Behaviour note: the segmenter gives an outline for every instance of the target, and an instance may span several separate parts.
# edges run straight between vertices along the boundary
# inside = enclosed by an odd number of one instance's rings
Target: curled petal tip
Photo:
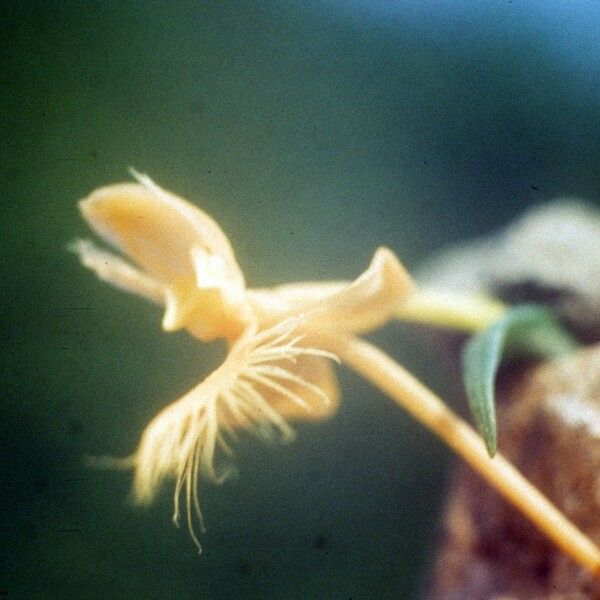
[[[393,252],[385,247],[380,247],[376,251],[367,270],[354,281],[328,296],[324,297],[321,305],[323,309],[319,321],[347,332],[359,333],[371,330],[381,326],[393,316],[399,300],[409,295],[413,289],[412,279],[402,264]]]
[[[414,281],[402,263],[398,258],[394,252],[385,246],[377,247],[370,268],[381,271],[382,275],[389,287],[390,293],[394,295],[406,295],[414,289]]]

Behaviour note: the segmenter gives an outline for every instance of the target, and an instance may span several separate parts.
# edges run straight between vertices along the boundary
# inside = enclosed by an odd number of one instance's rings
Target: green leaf
[[[576,344],[569,334],[564,330],[551,311],[538,305],[520,305],[512,308],[500,319],[492,325],[469,339],[463,351],[463,377],[470,408],[480,434],[484,440],[489,454],[493,457],[497,449],[497,430],[494,392],[496,374],[504,356],[532,356],[544,358],[552,358],[569,352],[576,348]]]

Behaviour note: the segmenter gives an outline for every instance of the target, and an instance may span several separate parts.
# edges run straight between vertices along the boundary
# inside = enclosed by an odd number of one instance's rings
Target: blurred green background
[[[426,573],[435,543],[449,452],[391,403],[351,373],[340,371],[345,402],[328,423],[298,426],[298,441],[281,448],[246,441],[237,453],[240,476],[217,489],[206,484],[201,491],[208,529],[200,558],[186,532],[172,527],[170,487],[148,511],[132,508],[127,501],[131,474],[88,470],[81,459],[85,454],[127,454],[134,449],[142,429],[157,411],[204,377],[224,356],[221,344],[202,346],[182,334],[162,334],[159,310],[96,281],[65,249],[70,239],[88,235],[75,203],[97,186],[126,179],[129,165],[150,174],[158,183],[204,207],[230,236],[248,281],[254,286],[306,279],[352,278],[364,269],[378,244],[393,247],[410,268],[449,243],[494,230],[527,207],[563,194],[600,198],[600,5],[596,2],[399,2],[378,0],[240,1],[186,2],[7,2],[0,27],[2,278],[3,305],[0,416],[0,598],[186,599],[191,598],[414,598],[425,589]],[[457,375],[437,336],[393,325],[373,338],[446,396],[456,397],[450,382]]]

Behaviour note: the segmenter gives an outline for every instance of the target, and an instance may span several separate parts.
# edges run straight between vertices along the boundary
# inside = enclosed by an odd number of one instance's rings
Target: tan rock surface
[[[517,377],[509,367],[500,379],[498,390],[499,447],[501,451],[579,527],[600,546],[600,345],[584,349],[565,359],[525,370]],[[433,572],[430,598],[449,600],[517,600],[526,599],[569,600],[600,599],[600,580],[585,571],[558,550],[523,517],[466,466],[460,465],[452,484]]]

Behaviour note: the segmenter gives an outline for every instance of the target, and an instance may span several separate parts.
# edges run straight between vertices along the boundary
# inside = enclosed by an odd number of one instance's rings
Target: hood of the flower
[[[245,282],[228,239],[216,223],[200,209],[184,200],[162,189],[146,177],[138,176],[139,183],[113,185],[99,189],[80,202],[81,212],[91,228],[107,242],[122,252],[163,290],[165,309],[163,327],[169,331],[185,328],[202,340],[224,337],[233,338],[247,326],[248,316],[245,310]]]

